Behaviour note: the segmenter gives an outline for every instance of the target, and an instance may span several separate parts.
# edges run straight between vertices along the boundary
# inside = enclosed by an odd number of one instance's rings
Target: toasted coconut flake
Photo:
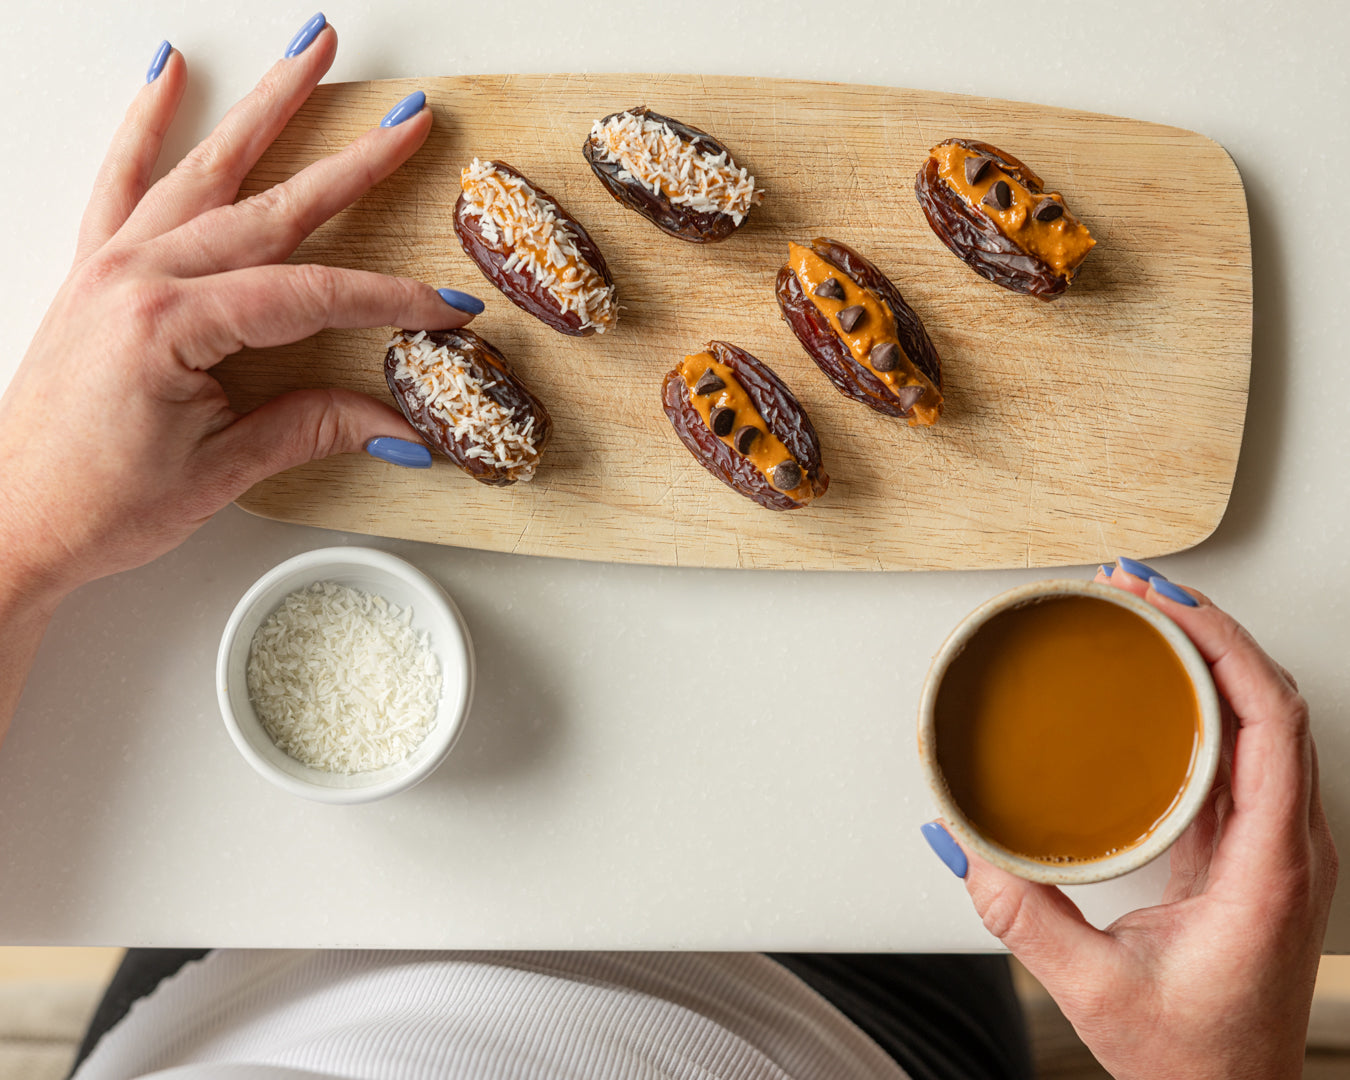
[[[635,179],[654,193],[663,196],[675,205],[684,206],[697,212],[728,214],[738,226],[753,206],[761,203],[764,190],[755,186],[755,178],[744,169],[737,167],[727,151],[714,155],[701,150],[694,142],[684,139],[667,124],[626,110],[592,125],[591,140],[602,160],[620,166],[619,180]]]
[[[563,313],[576,313],[583,326],[602,334],[617,321],[618,311],[614,289],[578,250],[572,228],[556,214],[552,205],[540,199],[531,185],[522,178],[499,170],[494,162],[475,159],[462,171],[461,184],[465,197],[467,214],[476,217],[484,240],[507,256],[502,270],[526,271],[555,299]]]
[[[413,334],[398,332],[386,346],[396,354],[395,379],[412,382],[432,412],[449,425],[455,438],[469,443],[464,456],[488,462],[507,471],[514,480],[529,481],[534,475],[541,454],[536,442],[535,418],[531,414],[521,424],[514,411],[502,405],[486,392],[496,381],[482,376],[478,367],[467,356],[444,345],[436,346],[423,330]]]

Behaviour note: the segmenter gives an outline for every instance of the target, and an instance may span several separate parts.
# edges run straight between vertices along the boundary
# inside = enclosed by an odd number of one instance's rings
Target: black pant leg
[[[1009,960],[1000,955],[888,954],[776,954],[771,957],[802,979],[868,1034],[916,1080],[1031,1080],[1033,1073],[1028,1039],[1022,1012],[1013,987]]]
[[[125,1016],[136,1001],[152,992],[164,979],[176,973],[188,962],[204,957],[211,950],[201,949],[129,949],[115,973],[91,1020],[72,1067],[72,1074],[87,1057],[102,1036]]]

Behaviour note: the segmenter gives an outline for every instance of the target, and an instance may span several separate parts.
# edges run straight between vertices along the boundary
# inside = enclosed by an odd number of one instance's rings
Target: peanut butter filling
[[[861,287],[846,274],[807,247],[789,242],[790,266],[807,298],[827,319],[831,328],[848,348],[852,357],[893,392],[907,386],[921,387],[924,393],[912,406],[911,426],[927,426],[936,422],[940,414],[942,395],[929,378],[914,365],[895,332],[895,316],[886,303],[870,291]],[[894,345],[898,351],[899,363],[893,370],[879,371],[872,361],[874,350],[884,345]],[[817,289],[829,279],[837,281],[843,294],[841,298],[819,295]],[[840,313],[856,307],[862,308],[862,315],[847,331],[840,320]]]
[[[1005,236],[1024,252],[1041,260],[1059,276],[1068,278],[1095,244],[1087,228],[1070,213],[1058,193],[1034,193],[991,159],[973,184],[967,180],[966,160],[988,157],[955,143],[945,143],[931,149],[930,154],[938,162],[938,175],[973,208],[990,217]],[[1037,220],[1033,212],[1047,201],[1057,205],[1061,213],[1051,220]],[[989,195],[999,182],[1006,183],[1009,197],[1007,208],[1002,208]]]
[[[703,422],[736,454],[747,459],[775,489],[802,504],[809,502],[813,495],[805,464],[796,460],[788,449],[770,430],[730,367],[717,361],[711,352],[705,352],[686,356],[676,369],[687,385],[690,400]],[[773,470],[785,462],[793,462],[799,466],[802,478],[798,486],[790,490],[777,489],[772,480]],[[733,410],[734,418],[726,435],[718,435],[712,421],[713,410],[725,408]],[[700,394],[695,392],[695,387],[710,371],[724,385],[710,393]],[[747,452],[742,453],[736,446],[736,436],[747,426],[758,430]]]

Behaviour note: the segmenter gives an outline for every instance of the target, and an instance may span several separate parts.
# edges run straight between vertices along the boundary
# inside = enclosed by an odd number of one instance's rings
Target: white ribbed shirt
[[[387,952],[216,951],[166,980],[106,1034],[75,1076],[77,1080],[347,1080],[631,1080],[905,1080],[906,1074],[882,1049],[803,981],[760,954],[421,953]]]

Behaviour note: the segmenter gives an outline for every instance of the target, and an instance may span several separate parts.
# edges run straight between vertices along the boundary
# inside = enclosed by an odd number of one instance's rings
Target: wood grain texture
[[[498,346],[552,413],[557,430],[535,481],[505,489],[483,488],[445,461],[426,471],[401,470],[355,453],[296,468],[256,486],[239,500],[245,510],[286,521],[491,550],[592,559],[719,567],[843,569],[941,569],[1055,565],[1167,553],[1197,544],[1217,526],[1228,500],[1244,426],[1251,345],[1251,266],[1245,196],[1235,167],[1223,148],[1196,133],[1137,121],[981,98],[865,86],[697,76],[548,75],[462,77],[321,86],[246,181],[245,195],[269,187],[378,122],[391,103],[418,86],[426,91],[436,122],[428,143],[404,168],[313,235],[295,258],[405,275],[475,293],[489,304],[471,326]],[[846,400],[832,388],[779,317],[772,287],[789,239],[838,237],[878,263],[924,320],[943,360],[947,409],[936,427],[915,430]],[[1012,294],[975,276],[932,235],[913,194],[913,177],[930,146],[952,135],[984,139],[1027,161],[1089,226],[1099,242],[1068,294],[1050,304]],[[661,410],[661,378],[681,357],[714,338],[735,342],[767,362],[792,387],[816,424],[832,486],[826,496],[801,512],[764,511],[714,480],[679,444]],[[473,156],[506,159],[561,200],[595,238],[614,272],[624,313],[615,331],[588,340],[565,339],[518,310],[487,284],[459,247],[451,222],[460,168]],[[716,246],[680,244],[610,198],[579,153],[593,118],[642,103],[718,136],[769,192],[746,227]],[[326,332],[288,348],[237,354],[217,369],[236,407],[246,410],[287,389],[344,386],[391,401],[381,373],[386,330]]]

